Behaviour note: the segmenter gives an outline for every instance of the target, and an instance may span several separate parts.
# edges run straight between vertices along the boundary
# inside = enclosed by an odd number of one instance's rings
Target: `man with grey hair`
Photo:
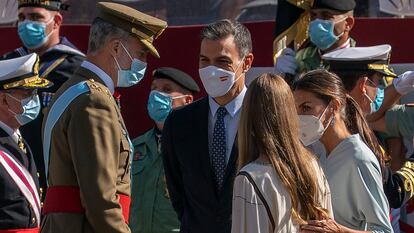
[[[128,225],[130,200],[130,159],[133,153],[133,149],[119,109],[112,95],[115,87],[130,87],[138,83],[143,78],[146,68],[147,53],[160,57],[152,43],[168,25],[163,21],[147,15],[129,7],[117,3],[99,2],[97,6],[99,14],[91,26],[89,49],[86,59],[72,77],[57,92],[47,113],[43,126],[44,157],[49,186],[43,207],[44,221],[41,232],[46,233],[58,232],[63,233],[83,232],[130,233]]]
[[[229,20],[220,20],[205,27],[201,33],[201,44],[199,60],[199,74],[208,97],[202,99],[172,112],[167,119],[164,125],[162,140],[162,152],[167,184],[172,203],[180,221],[181,221],[181,233],[229,233],[231,229],[231,216],[233,183],[236,171],[236,163],[238,155],[236,135],[240,116],[240,110],[246,90],[245,84],[245,75],[252,65],[253,60],[251,35],[247,28],[238,22],[233,22]]]

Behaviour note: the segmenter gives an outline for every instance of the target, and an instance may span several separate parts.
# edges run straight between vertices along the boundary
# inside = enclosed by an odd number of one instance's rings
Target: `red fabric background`
[[[147,114],[146,106],[151,80],[149,76],[152,72],[154,68],[162,66],[172,66],[183,70],[192,75],[197,81],[202,88],[202,85],[198,77],[198,56],[200,43],[199,36],[201,26],[191,26],[187,27],[170,27],[165,32],[156,42],[156,46],[160,52],[161,59],[150,58],[146,78],[138,85],[129,89],[121,89],[121,110],[132,139],[152,127],[152,123]],[[412,30],[414,27],[414,19],[369,19],[361,18],[357,20],[356,25],[352,32],[352,36],[357,42],[357,46],[365,46],[388,43],[393,46],[392,63],[414,63],[414,34]],[[262,22],[247,24],[252,34],[253,42],[253,52],[255,56],[253,66],[261,67],[272,66],[272,45],[274,29],[274,22]],[[61,34],[67,36],[69,40],[79,47],[82,51],[86,51],[89,29],[89,25],[64,25]],[[0,28],[0,55],[21,45],[15,28]],[[196,97],[204,96],[204,91],[203,93]]]

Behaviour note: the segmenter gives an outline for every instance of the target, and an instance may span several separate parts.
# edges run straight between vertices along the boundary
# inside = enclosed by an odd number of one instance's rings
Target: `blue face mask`
[[[24,46],[29,49],[36,49],[40,47],[44,44],[45,44],[51,34],[47,35],[46,34],[46,25],[53,21],[53,17],[46,23],[40,22],[27,20],[18,23],[18,33],[21,40]]]
[[[121,69],[121,68],[116,58],[114,57],[116,63],[118,68],[118,82],[117,87],[130,87],[139,83],[143,78],[145,74],[147,63],[143,62],[138,59],[132,57],[123,45],[121,42],[122,49],[123,48],[124,49],[131,60],[132,61],[130,69],[126,70]]]
[[[163,123],[166,119],[169,114],[172,110],[172,103],[174,99],[182,98],[187,96],[188,95],[177,96],[173,97],[165,93],[154,90],[152,90],[149,96],[147,108],[149,116],[155,121],[158,122]]]
[[[378,111],[378,110],[380,107],[384,99],[384,89],[382,88],[377,88],[377,94],[375,100],[373,104],[374,110],[374,112]]]
[[[319,49],[325,50],[331,47],[334,43],[338,41],[339,39],[343,34],[342,32],[340,35],[336,36],[334,32],[334,28],[335,24],[342,21],[346,19],[346,18],[343,19],[337,22],[331,21],[333,20],[328,20],[316,19],[310,22],[309,29],[309,34],[311,42],[316,45]]]
[[[9,96],[20,103],[23,110],[23,112],[19,114],[17,114],[10,110],[11,112],[15,114],[15,117],[17,121],[18,121],[20,125],[24,125],[30,122],[36,118],[39,115],[41,106],[40,105],[40,100],[38,95],[37,94],[33,95],[21,100],[19,100],[13,96],[9,94],[8,93]]]

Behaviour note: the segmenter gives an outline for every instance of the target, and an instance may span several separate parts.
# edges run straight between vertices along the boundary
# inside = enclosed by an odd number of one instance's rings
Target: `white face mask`
[[[244,59],[243,58],[234,72],[230,71],[211,65],[205,68],[199,69],[199,75],[205,89],[209,96],[214,97],[212,98],[224,96],[233,86],[235,82],[237,82],[241,75],[236,79],[235,74],[241,65]]]
[[[299,115],[300,131],[300,139],[305,146],[308,146],[314,143],[320,139],[332,121],[333,117],[333,114],[328,124],[324,127],[322,121],[320,120],[325,113],[329,106],[329,103],[328,105],[322,113],[319,118],[313,115]]]

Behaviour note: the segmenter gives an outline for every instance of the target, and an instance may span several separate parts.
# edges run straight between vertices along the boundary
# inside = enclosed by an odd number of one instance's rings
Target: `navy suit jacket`
[[[238,154],[236,143],[233,146],[230,158],[227,165],[224,184],[220,192],[217,190],[210,160],[208,141],[208,123],[209,107],[208,98],[204,98],[184,107],[173,111],[166,120],[163,131],[162,142],[162,151],[167,184],[173,206],[181,222],[181,233],[231,233],[231,217],[233,184],[236,172],[236,165]]]

